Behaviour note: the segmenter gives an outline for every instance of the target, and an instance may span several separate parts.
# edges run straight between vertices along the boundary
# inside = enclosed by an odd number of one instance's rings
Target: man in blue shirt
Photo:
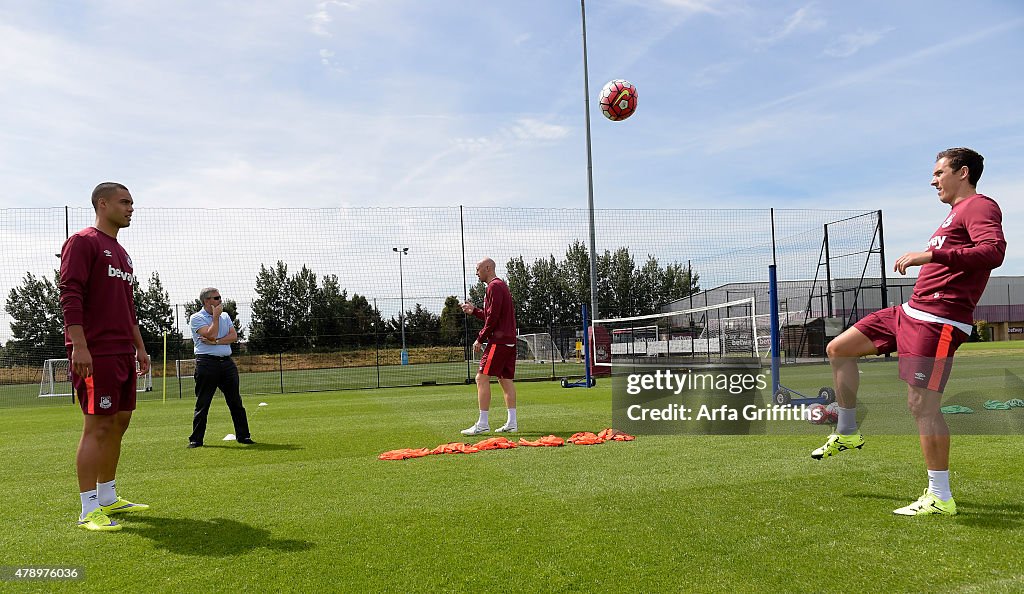
[[[237,333],[229,315],[223,311],[220,292],[215,288],[204,288],[200,294],[201,309],[190,317],[189,321],[195,347],[196,367],[194,376],[197,401],[193,421],[193,431],[189,439],[188,448],[197,448],[203,445],[210,405],[218,387],[223,392],[231,415],[238,443],[253,444],[249,430],[246,413],[240,396],[238,369],[231,358],[232,350],[230,344],[237,340]]]

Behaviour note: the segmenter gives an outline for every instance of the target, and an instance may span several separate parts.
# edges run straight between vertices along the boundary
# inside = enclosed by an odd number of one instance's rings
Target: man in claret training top
[[[148,372],[151,363],[139,330],[133,294],[133,267],[131,259],[116,239],[119,229],[129,227],[133,211],[133,198],[126,187],[117,183],[100,183],[92,193],[92,204],[96,213],[96,224],[69,237],[62,248],[60,271],[60,299],[65,327],[65,342],[71,369],[71,379],[84,415],[83,433],[78,447],[76,463],[82,509],[78,524],[80,528],[97,531],[120,531],[121,525],[111,520],[109,515],[146,510],[149,506],[128,501],[116,495],[115,475],[120,455],[122,438],[128,428],[136,403],[136,362],[140,376]]]
[[[473,426],[461,431],[465,435],[476,435],[490,431],[489,420],[489,411],[491,396],[490,377],[497,377],[503,392],[508,412],[507,422],[494,431],[499,432],[517,432],[516,395],[514,383],[517,333],[514,306],[508,285],[495,275],[495,262],[489,257],[476,264],[476,272],[479,280],[487,284],[483,310],[470,303],[463,303],[462,308],[465,313],[484,321],[484,325],[473,345],[474,352],[482,352],[476,380],[478,394],[479,414],[478,420]]]
[[[971,334],[974,309],[984,290],[992,270],[1002,264],[1006,246],[1001,224],[1001,211],[993,199],[977,193],[976,186],[983,170],[983,157],[969,148],[952,148],[938,153],[930,184],[937,189],[939,200],[952,208],[929,240],[926,251],[903,254],[893,268],[902,275],[911,266],[922,266],[909,303],[873,312],[829,343],[827,350],[833,373],[840,415],[836,429],[823,446],[811,452],[812,458],[821,459],[864,446],[865,440],[858,430],[856,419],[856,397],[859,384],[858,357],[897,352],[899,377],[908,384],[908,406],[917,423],[921,448],[927,465],[929,487],[919,499],[892,512],[908,516],[929,514],[954,515],[958,512],[949,485],[950,432],[940,410],[943,390],[951,371],[954,352]]]

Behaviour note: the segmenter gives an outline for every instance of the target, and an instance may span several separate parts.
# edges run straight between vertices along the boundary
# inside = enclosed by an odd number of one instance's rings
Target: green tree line
[[[252,302],[251,321],[247,329],[240,323],[235,300],[223,302],[249,352],[259,353],[325,351],[373,347],[394,347],[401,344],[402,320],[398,315],[384,320],[371,297],[347,292],[336,275],[319,276],[305,265],[292,274],[284,261],[271,266],[261,265],[254,284],[256,299]],[[570,243],[562,259],[553,255],[527,262],[520,256],[506,262],[506,277],[516,308],[518,328],[535,331],[548,328],[577,329],[581,323],[580,304],[590,304],[590,257],[583,242]],[[627,246],[597,255],[599,305],[602,318],[651,314],[664,304],[699,291],[698,276],[680,263],[662,264],[650,254],[639,266]],[[0,350],[0,359],[8,364],[36,364],[44,358],[65,358],[57,272],[50,278],[26,274],[21,285],[9,291],[5,309],[11,317],[11,338]],[[155,360],[163,356],[163,334],[168,333],[169,356],[191,356],[191,335],[175,331],[174,308],[157,272],[151,273],[144,289],[136,279],[133,287],[140,330],[148,351]],[[440,313],[435,313],[418,303],[403,313],[406,346],[457,346],[472,342],[483,323],[462,313],[458,296],[447,296]],[[486,287],[478,282],[469,289],[469,300],[482,308]],[[202,306],[198,299],[185,304],[185,320]]]
[[[0,348],[0,361],[4,366],[25,365],[36,365],[46,358],[66,358],[67,354],[64,345],[63,315],[60,306],[59,285],[59,271],[55,270],[51,278],[26,274],[20,286],[11,289],[6,299],[5,310],[12,318],[11,327],[12,338]],[[144,290],[137,279],[133,282],[133,291],[140,331],[148,352],[155,362],[163,356],[163,334],[168,333],[168,343],[171,354],[175,354],[176,343],[182,340],[181,334],[174,331],[174,311],[167,292],[163,286],[158,273],[153,272]]]

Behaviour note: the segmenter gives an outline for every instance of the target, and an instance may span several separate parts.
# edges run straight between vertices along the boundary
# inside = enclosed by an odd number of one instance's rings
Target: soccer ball
[[[599,101],[602,112],[607,118],[613,121],[620,121],[629,117],[635,112],[637,105],[637,92],[635,87],[626,80],[617,79],[609,82],[602,88]]]
[[[838,410],[839,406],[836,402],[832,402],[825,407],[828,418],[829,423],[834,424],[838,423]]]
[[[821,404],[813,404],[808,410],[808,421],[812,424],[822,425],[823,424],[829,423],[829,416],[825,406]]]

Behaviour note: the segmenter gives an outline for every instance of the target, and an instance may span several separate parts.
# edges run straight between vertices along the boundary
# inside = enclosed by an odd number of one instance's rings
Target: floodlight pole
[[[592,159],[588,69],[585,9],[585,0],[581,0],[581,9],[582,31],[585,108],[587,162],[588,192],[589,233],[590,261],[590,283],[591,297],[590,320],[599,319],[597,284],[597,277],[594,203],[593,184],[593,168]]]
[[[397,253],[399,257],[400,277],[400,322],[402,349],[401,350],[401,365],[408,365],[408,353],[406,347],[404,316],[404,287],[402,261],[402,256],[408,254],[409,247],[400,248],[393,246],[393,251]]]

